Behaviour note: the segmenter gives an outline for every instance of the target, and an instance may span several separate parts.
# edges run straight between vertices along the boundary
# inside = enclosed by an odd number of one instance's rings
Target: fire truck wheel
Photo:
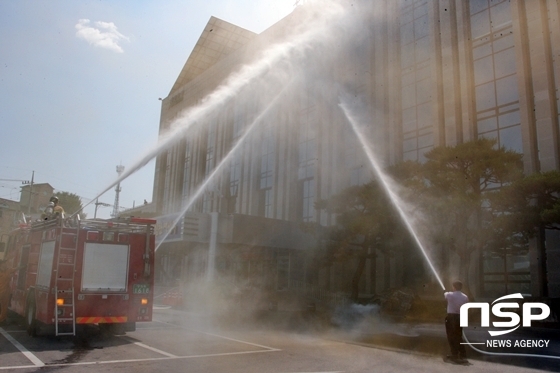
[[[30,300],[27,305],[25,322],[26,322],[27,331],[30,336],[35,337],[37,336],[37,321],[35,317],[36,309],[35,303],[34,300]]]

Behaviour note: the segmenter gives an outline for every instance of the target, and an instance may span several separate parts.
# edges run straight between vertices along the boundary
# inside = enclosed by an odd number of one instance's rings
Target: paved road
[[[137,330],[122,336],[105,336],[93,331],[87,338],[45,337],[32,338],[14,321],[0,328],[0,370],[19,372],[37,371],[42,372],[60,371],[71,372],[213,372],[217,373],[310,372],[447,372],[451,369],[456,372],[542,372],[549,368],[532,364],[517,366],[473,359],[471,366],[452,366],[443,362],[439,356],[426,354],[421,351],[406,352],[394,350],[395,346],[372,348],[373,339],[362,338],[346,333],[334,333],[316,329],[312,320],[290,319],[280,326],[279,321],[249,326],[237,320],[214,320],[203,315],[172,309],[156,309],[153,322],[138,325]]]

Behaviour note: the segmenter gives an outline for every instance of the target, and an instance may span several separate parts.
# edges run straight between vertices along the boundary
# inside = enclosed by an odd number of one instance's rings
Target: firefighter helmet
[[[58,197],[54,196],[52,196],[49,201],[52,202],[54,202],[56,205],[59,201]]]

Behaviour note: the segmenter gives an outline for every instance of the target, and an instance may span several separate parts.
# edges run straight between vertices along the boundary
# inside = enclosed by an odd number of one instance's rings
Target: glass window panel
[[[403,118],[402,117],[403,123],[415,123],[416,121],[416,109],[413,107],[402,110],[402,114]]]
[[[482,133],[494,130],[498,129],[497,128],[497,122],[495,117],[491,117],[483,120],[479,120],[477,123],[478,129],[478,133]]]
[[[423,103],[430,101],[431,97],[430,92],[431,94],[430,87],[430,80],[425,79],[417,83],[416,90],[416,100],[418,104]]]
[[[410,46],[403,46],[403,48],[401,48],[401,65],[403,69],[412,66],[414,62],[414,50],[415,49]]]
[[[431,102],[429,102],[418,106],[418,126],[419,128],[428,127],[433,127],[431,108],[432,110],[432,106]]]
[[[401,86],[404,87],[415,83],[415,76],[414,72],[411,73],[403,74],[401,80]]]
[[[505,49],[510,48],[514,46],[514,39],[510,28],[509,34],[506,35],[506,36],[495,39],[492,44],[493,46],[494,52],[498,52]]]
[[[496,104],[494,82],[490,82],[480,86],[476,87],[476,103],[477,111],[481,111],[496,107]]]
[[[500,130],[500,145],[512,150],[522,153],[523,151],[522,140],[521,127],[522,126],[518,125],[516,126]]]
[[[432,146],[433,144],[433,134],[427,134],[429,135],[420,136],[418,139],[418,147],[420,148],[424,148],[428,146]]]
[[[503,26],[511,21],[510,5],[509,1],[504,1],[490,8],[492,22],[491,22],[493,30],[499,28],[503,27]]]
[[[490,43],[486,43],[473,49],[473,58],[476,60],[485,56],[491,55],[492,53],[492,46]]]
[[[428,6],[427,2],[423,2],[421,5],[417,6],[414,10],[414,17],[417,18],[428,13]]]
[[[401,44],[403,45],[407,45],[413,42],[414,40],[414,35],[413,24],[414,23],[411,22],[404,24],[401,27]]]
[[[416,73],[416,76],[417,80],[421,80],[423,79],[430,78],[431,76],[431,71],[429,67],[425,67],[427,68],[418,69]]]
[[[314,173],[314,164],[312,163],[311,162],[308,168],[307,166],[307,170],[306,177],[313,177]]]
[[[415,105],[416,101],[415,96],[415,85],[409,85],[411,86],[403,87],[402,100],[402,105],[404,109],[409,108]]]
[[[403,25],[406,23],[412,23],[413,19],[413,15],[412,11],[406,11],[401,13],[401,24]]]
[[[413,131],[409,132],[403,134],[403,139],[411,139],[416,137],[417,135],[417,131],[414,129]]]
[[[314,199],[314,181],[313,179],[307,180],[303,182],[303,221],[309,221],[313,220],[314,216],[314,205],[313,207]]]
[[[403,123],[403,131],[404,133],[408,133],[412,131],[415,131],[417,127],[416,126],[416,121],[410,121],[412,122],[407,122]],[[407,135],[404,136],[407,137]]]
[[[508,127],[514,125],[520,124],[520,114],[519,110],[514,112],[505,114],[499,116],[499,124],[500,128]]]
[[[430,49],[429,38],[426,36],[422,38],[417,40],[416,45],[416,61],[417,63],[423,61],[428,60],[430,56],[429,51],[430,53]]]
[[[495,54],[494,57],[495,70],[496,78],[498,79],[508,75],[514,74],[516,72],[515,53],[514,48],[510,48]]]
[[[424,163],[428,160],[427,159],[424,155],[433,149],[433,146],[429,146],[431,147],[423,148],[423,149],[419,151],[418,157],[418,161],[422,163]]]
[[[360,181],[360,169],[352,169],[350,173],[350,185],[352,186],[359,185]]]
[[[498,132],[496,131],[491,131],[493,132],[488,132],[480,135],[481,138],[493,139],[497,139],[498,137]]]
[[[471,33],[473,38],[478,38],[482,36],[490,33],[490,22],[488,9],[479,13],[472,16],[471,19]]]
[[[316,155],[315,146],[316,145],[314,140],[310,140],[308,143],[308,159],[311,160],[315,159],[315,153]]]
[[[474,60],[475,85],[479,85],[490,81],[494,79],[492,56],[491,55],[475,61]]]
[[[414,35],[416,39],[418,39],[422,37],[427,36],[429,32],[428,19],[428,14],[424,15],[419,18],[415,19],[414,24]]]
[[[520,108],[519,102],[516,102],[511,105],[500,107],[499,112],[502,113],[518,109]]]
[[[403,141],[403,151],[409,151],[415,149],[417,149],[417,138],[413,138],[408,140]]]
[[[517,83],[517,75],[513,75],[508,77],[500,79],[496,81],[496,87],[498,99],[498,105],[504,105],[510,103],[514,101],[518,101],[519,97]]]
[[[472,15],[481,11],[487,8],[488,8],[488,0],[471,0],[469,1],[470,7],[470,14]]]
[[[415,150],[410,152],[405,152],[403,155],[403,160],[405,161],[410,160],[414,161],[417,160],[417,151]]]
[[[272,189],[271,191],[270,189],[265,191],[265,217],[270,218],[272,218]]]

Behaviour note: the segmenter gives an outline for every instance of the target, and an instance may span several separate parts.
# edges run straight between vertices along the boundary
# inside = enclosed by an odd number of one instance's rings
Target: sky
[[[161,103],[159,99],[167,96],[210,17],[214,16],[259,34],[292,11],[297,0],[163,0],[159,1],[133,0],[108,1],[102,0],[28,0],[24,1],[0,1],[0,198],[19,201],[22,181],[30,181],[34,176],[34,183],[48,183],[58,191],[74,193],[81,197],[84,205],[117,180],[116,165],[127,167],[143,156],[143,151],[157,143]],[[152,200],[155,160],[121,182],[120,207],[129,208]],[[97,218],[110,218],[116,191],[112,188],[98,199],[112,207],[98,207]],[[84,209],[90,219],[94,217],[94,203]]]

